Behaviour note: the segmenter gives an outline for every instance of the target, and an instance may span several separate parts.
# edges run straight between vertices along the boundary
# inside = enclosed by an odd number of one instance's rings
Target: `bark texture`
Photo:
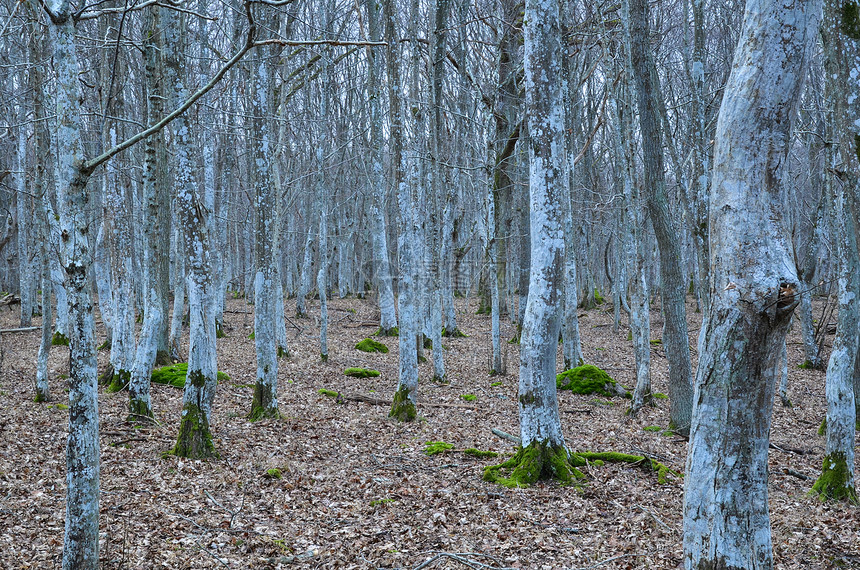
[[[816,34],[820,3],[795,1],[787,4],[770,0],[749,0],[731,73],[718,119],[710,210],[711,305],[700,341],[700,360],[696,378],[693,419],[685,480],[684,537],[685,567],[691,569],[769,569],[773,567],[767,484],[767,453],[776,380],[775,366],[796,301],[798,281],[783,219],[784,206],[782,180],[792,125],[807,66],[807,51]]]

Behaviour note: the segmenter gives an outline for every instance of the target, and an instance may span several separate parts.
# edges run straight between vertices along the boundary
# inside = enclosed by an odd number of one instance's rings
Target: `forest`
[[[597,0],[222,0],[5,0],[0,3],[0,261],[0,568],[509,568],[749,570],[860,568],[860,512],[855,484],[856,433],[860,401],[860,4],[855,0]]]

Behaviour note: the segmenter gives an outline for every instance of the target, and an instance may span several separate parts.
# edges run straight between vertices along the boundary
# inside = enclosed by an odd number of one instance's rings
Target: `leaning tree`
[[[686,569],[770,569],[773,563],[768,504],[767,455],[778,360],[796,300],[798,280],[784,221],[783,176],[793,123],[806,70],[809,47],[816,34],[820,1],[780,3],[772,0],[748,0],[742,30],[718,119],[710,205],[710,306],[700,343],[684,500],[684,553]]]

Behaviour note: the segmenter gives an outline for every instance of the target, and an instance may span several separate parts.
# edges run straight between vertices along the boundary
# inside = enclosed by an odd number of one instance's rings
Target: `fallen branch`
[[[27,332],[34,331],[42,328],[38,326],[33,326],[31,327],[25,327],[13,329],[4,329],[0,330],[0,333],[8,333]]]
[[[507,433],[497,428],[491,428],[492,433],[503,439],[505,439],[514,443],[517,445],[521,445],[521,439],[518,437]]]
[[[813,452],[810,450],[805,450],[791,447],[783,445],[777,445],[770,441],[769,447],[776,450],[788,453],[788,452],[793,453],[800,455],[807,455]]]
[[[811,477],[799,472],[789,469],[785,469],[783,470],[784,474],[792,476],[806,481],[811,479]]]

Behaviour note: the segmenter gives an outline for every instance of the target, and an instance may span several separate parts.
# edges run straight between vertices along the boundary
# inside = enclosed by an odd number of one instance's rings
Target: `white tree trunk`
[[[216,341],[215,323],[211,298],[213,292],[212,275],[210,212],[206,210],[196,177],[196,161],[192,159],[191,121],[186,115],[181,115],[173,122],[173,145],[175,162],[176,208],[182,235],[184,255],[188,266],[187,291],[189,310],[189,347],[187,377],[184,390],[182,414],[177,443],[172,452],[181,457],[200,458],[216,455],[209,427],[209,417],[217,383],[217,371],[215,345]],[[169,9],[163,9],[161,16],[163,26],[165,75],[170,89],[169,98],[172,109],[178,107],[188,96],[185,73],[186,66],[183,42],[184,17]]]
[[[526,0],[525,51],[525,76],[526,104],[529,128],[530,176],[531,273],[528,299],[523,322],[519,384],[519,406],[521,441],[524,448],[534,443],[545,447],[566,448],[559,416],[556,392],[556,356],[560,329],[565,245],[562,225],[563,199],[569,190],[565,171],[565,119],[561,77],[561,54],[559,9],[557,3]]]
[[[700,340],[700,359],[696,378],[693,417],[685,481],[684,518],[684,567],[697,570],[708,568],[757,570],[773,568],[767,485],[767,457],[775,383],[774,368],[796,301],[798,281],[783,221],[784,205],[782,179],[792,126],[806,70],[808,48],[816,36],[820,4],[814,1],[786,4],[769,0],[748,0],[731,74],[725,90],[717,128],[710,212],[711,304]]]
[[[95,337],[90,275],[92,257],[87,238],[90,195],[86,187],[91,171],[81,170],[85,164],[80,122],[81,121],[79,71],[75,42],[75,29],[69,5],[65,2],[53,2],[45,5],[51,20],[51,37],[57,85],[56,95],[57,131],[56,137],[58,202],[60,218],[61,242],[60,256],[70,306],[74,312],[69,317],[68,337],[70,344],[69,391],[69,433],[66,451],[67,477],[65,532],[63,554],[63,570],[97,570],[99,560],[98,518],[99,514],[99,427]]]

